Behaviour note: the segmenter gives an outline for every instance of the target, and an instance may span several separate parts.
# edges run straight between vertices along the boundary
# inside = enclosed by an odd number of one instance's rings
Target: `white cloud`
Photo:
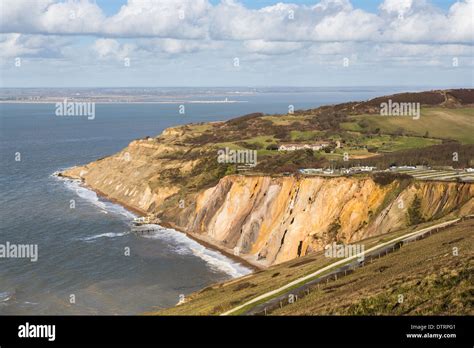
[[[227,0],[222,2],[213,9],[210,19],[209,35],[214,39],[233,40],[268,40],[266,41],[278,40],[295,41],[307,36],[307,28],[302,27],[296,19],[298,16],[298,7],[294,5],[280,3],[276,5],[267,7],[257,10],[251,10],[240,4],[231,0]],[[303,33],[302,29],[306,29]]]
[[[118,60],[122,60],[130,56],[132,51],[136,50],[136,46],[132,44],[120,44],[117,40],[111,39],[97,39],[92,46],[93,51],[97,54],[98,58],[102,60],[113,59]]]
[[[378,7],[382,10],[390,14],[392,14],[404,16],[415,4],[413,0],[386,0]],[[426,1],[422,0],[418,0],[419,3],[423,3],[424,7],[426,5]]]
[[[318,4],[314,5],[315,10],[316,9],[320,9],[324,11],[331,10],[339,11],[342,10],[348,11],[352,10],[353,6],[351,4],[349,0],[321,0]]]
[[[223,2],[214,8],[211,20],[210,35],[216,39],[241,40],[288,41],[325,41],[368,40],[375,38],[380,22],[376,15],[353,8],[348,0],[325,0],[312,7],[281,3],[256,10],[249,9],[234,1],[228,0]]]
[[[446,22],[446,36],[454,39],[453,41],[465,42],[473,44],[474,40],[474,0],[467,0],[464,2],[460,2],[456,3],[452,6],[449,11]]]
[[[0,3],[0,31],[4,33],[16,33],[14,32],[22,33],[37,32],[41,26],[41,21],[49,5],[53,4],[54,0],[40,0],[36,1],[22,0],[11,1],[5,0]]]
[[[51,0],[2,0],[2,20],[0,26],[0,31],[5,33],[82,34],[92,34],[103,37],[149,37],[175,39],[227,40],[296,41],[310,41],[321,42],[346,41],[436,43],[472,43],[474,34],[473,13],[474,0],[459,0],[445,13],[432,5],[426,0],[386,0],[379,6],[380,12],[376,14],[354,8],[348,0],[323,0],[311,6],[282,3],[258,9],[250,9],[235,0],[222,0],[218,5],[213,5],[207,0],[160,0],[154,1],[130,0],[114,15],[106,17],[98,6],[90,0],[65,1]]]
[[[458,0],[446,11],[431,4],[430,0],[385,0],[379,7],[376,14],[354,7],[349,0],[316,0],[312,6],[289,3],[279,3],[258,9],[250,9],[237,0],[223,0],[214,6],[207,0],[130,0],[113,15],[106,16],[98,5],[92,0],[0,0],[0,57],[4,58],[21,57],[50,58],[51,66],[76,67],[115,71],[118,62],[128,57],[134,62],[133,69],[122,69],[121,73],[133,71],[135,78],[141,71],[146,78],[150,78],[154,71],[161,71],[159,76],[181,74],[185,81],[201,74],[201,81],[216,75],[216,81],[245,77],[245,81],[257,81],[259,77],[273,79],[278,75],[286,82],[285,73],[300,77],[300,81],[318,81],[320,75],[330,71],[332,80],[334,71],[356,78],[356,69],[366,69],[361,79],[366,81],[368,72],[410,67],[444,66],[449,68],[453,57],[459,58],[461,68],[474,65],[473,58],[474,39],[473,16],[474,0]],[[350,66],[347,70],[341,66],[344,57],[350,58]],[[238,70],[233,66],[232,59],[239,56],[241,64]],[[311,80],[308,72],[317,69],[318,73]]]
[[[468,0],[460,1],[451,6],[447,14],[429,4],[428,2],[424,1],[415,2],[411,0],[406,0],[399,2],[392,0],[386,0],[380,7],[385,20],[385,25],[383,28],[383,40],[395,42],[430,43],[461,43],[472,44],[474,40],[474,22],[473,18],[474,0]]]
[[[131,36],[157,37],[170,38],[185,38],[190,39],[205,38],[207,34],[208,22],[207,17],[212,6],[206,0],[183,0],[179,1],[171,0],[150,1],[136,0],[129,0],[127,5],[122,6],[119,12],[105,21],[103,27],[103,33],[107,35],[120,36],[126,37]]]
[[[102,23],[105,18],[100,8],[94,3],[92,3],[87,0],[80,0],[77,2],[62,2],[49,5],[44,13],[40,16],[39,23],[39,29],[49,33],[55,33],[70,34],[79,33],[83,34],[94,33],[99,33],[102,29]]]
[[[1,7],[1,12],[0,31],[4,33],[31,33],[54,34],[82,34],[97,33],[101,31],[101,27],[104,17],[101,9],[96,4],[86,0],[59,2],[52,0],[2,0]]]
[[[172,55],[188,53],[194,53],[202,51],[213,50],[224,47],[223,43],[207,40],[188,40],[166,39],[143,39],[138,41],[138,46],[145,51],[147,51],[155,54],[159,53],[163,53]]]
[[[363,41],[378,40],[378,30],[381,26],[382,20],[375,15],[357,9],[356,10],[342,11],[334,15],[326,16],[315,26],[312,37],[315,41]]]
[[[300,50],[304,47],[304,43],[296,42],[278,42],[274,41],[272,42],[261,40],[252,40],[244,42],[244,46],[248,52],[269,55],[285,54],[298,52]]]
[[[25,35],[16,33],[14,34],[0,34],[0,57],[4,58],[21,57],[31,57],[54,58],[61,57],[63,48],[70,43],[70,40],[60,36],[42,35]]]

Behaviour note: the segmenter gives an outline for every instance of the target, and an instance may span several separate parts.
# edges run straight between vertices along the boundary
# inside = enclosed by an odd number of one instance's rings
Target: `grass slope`
[[[312,290],[310,294],[292,304],[274,311],[272,315],[453,315],[474,314],[473,253],[472,247],[474,240],[473,230],[474,222],[471,218],[423,240],[406,245],[396,252],[379,259],[347,276]],[[458,257],[453,254],[453,248],[458,248]]]
[[[266,270],[257,272],[253,274],[226,282],[210,286],[200,291],[187,296],[187,302],[181,305],[158,311],[153,311],[146,314],[169,315],[217,315],[243,303],[264,293],[284,285],[298,278],[311,273],[325,266],[338,260],[325,257],[323,252],[318,252],[313,254],[271,267]],[[415,230],[425,227],[433,223],[433,222],[371,238],[358,242],[365,245],[366,249]],[[448,230],[439,233],[443,234],[448,232]]]
[[[423,137],[428,131],[428,137],[451,139],[457,140],[464,144],[474,144],[474,137],[472,136],[474,129],[474,108],[469,107],[453,109],[434,107],[436,108],[422,108],[420,114],[420,118],[416,120],[410,117],[404,116],[395,116],[363,115],[350,117],[351,122],[345,122],[342,126],[343,129],[354,131],[362,131],[364,130],[359,124],[361,120],[366,120],[370,126],[370,129],[374,129],[379,128],[382,133],[392,134],[396,133],[402,128],[407,135],[413,135]]]

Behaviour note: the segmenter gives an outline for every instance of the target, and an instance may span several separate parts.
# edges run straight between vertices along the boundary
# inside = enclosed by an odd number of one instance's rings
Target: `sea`
[[[224,120],[254,112],[271,114],[288,112],[290,104],[296,110],[343,102],[369,99],[378,96],[408,90],[401,87],[297,88],[235,88],[154,89],[155,99],[164,103],[99,103],[95,105],[95,117],[60,117],[55,114],[55,104],[39,103],[0,103],[0,315],[89,315],[135,315],[157,310],[175,305],[189,294],[212,284],[248,274],[250,269],[214,250],[208,249],[178,231],[162,228],[148,235],[137,235],[130,232],[130,222],[136,215],[122,207],[99,197],[76,181],[60,179],[53,174],[58,171],[76,165],[81,165],[118,152],[134,139],[157,135],[168,127],[181,124]],[[37,257],[13,257],[5,251],[13,245],[37,247]],[[140,89],[134,89],[133,94],[140,95]]]

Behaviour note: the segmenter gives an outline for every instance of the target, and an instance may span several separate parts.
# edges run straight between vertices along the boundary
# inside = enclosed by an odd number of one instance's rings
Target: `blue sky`
[[[121,6],[126,4],[128,2],[125,0],[96,0],[96,3],[103,9],[106,14],[111,15],[115,13],[119,10]],[[350,2],[356,7],[368,11],[373,12],[377,12],[378,6],[384,1],[380,0],[354,0]],[[244,4],[247,8],[258,9],[266,6],[270,6],[276,3],[278,1],[266,0],[244,0],[240,2]],[[438,7],[447,10],[456,0],[433,0],[430,2]],[[311,5],[315,3],[315,1],[307,0],[296,0],[290,2],[302,5]],[[211,3],[214,4],[218,4],[221,0],[212,0]]]
[[[277,85],[322,86],[396,85],[445,87],[472,86],[474,78],[473,45],[473,22],[474,0],[306,0],[302,1],[242,0],[40,0],[2,0],[0,28],[0,85],[13,87],[54,86],[267,86]]]

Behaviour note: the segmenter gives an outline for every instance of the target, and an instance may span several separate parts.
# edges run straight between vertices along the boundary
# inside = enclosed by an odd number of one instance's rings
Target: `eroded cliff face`
[[[163,176],[171,170],[176,170],[183,174],[188,173],[194,166],[197,160],[185,161],[181,159],[168,158],[167,155],[187,151],[186,147],[176,144],[159,142],[152,138],[132,141],[128,147],[116,154],[83,166],[74,167],[61,173],[67,177],[82,180],[86,185],[127,206],[143,213],[158,211],[167,198],[179,192],[180,187],[171,183]],[[175,139],[176,135],[171,129],[164,132],[164,136],[169,135]]]
[[[249,256],[263,265],[269,265],[283,262],[306,254],[312,251],[323,249],[325,245],[334,241],[352,243],[369,236],[381,234],[406,227],[409,222],[407,211],[417,195],[421,201],[421,214],[426,219],[438,218],[455,211],[464,215],[472,213],[474,186],[470,184],[423,182],[404,183],[397,181],[385,186],[378,185],[372,179],[308,177],[304,178],[286,177],[273,178],[266,177],[229,176],[222,179],[218,185],[201,193],[197,198],[193,211],[188,211],[188,223],[184,227],[186,231],[198,234],[203,234],[220,244],[231,249],[236,247],[241,254]]]
[[[195,192],[190,191],[182,192],[182,186],[169,180],[170,170],[176,170],[182,175],[190,174],[199,159],[184,159],[179,156],[167,156],[190,150],[175,142],[161,142],[154,139],[133,141],[128,147],[115,155],[63,172],[64,176],[80,179],[88,186],[116,201],[143,213],[154,213],[177,228],[227,251],[235,251],[243,258],[263,266],[284,262],[322,248],[333,241],[354,243],[366,237],[385,233],[406,227],[409,222],[407,212],[416,195],[421,201],[420,213],[425,220],[441,218],[447,214],[465,215],[474,213],[474,184],[456,183],[405,181],[396,180],[386,185],[380,185],[371,178],[340,177],[336,178],[308,177],[281,177],[232,175],[224,177],[213,187]],[[181,135],[169,131],[163,135],[178,139]]]

